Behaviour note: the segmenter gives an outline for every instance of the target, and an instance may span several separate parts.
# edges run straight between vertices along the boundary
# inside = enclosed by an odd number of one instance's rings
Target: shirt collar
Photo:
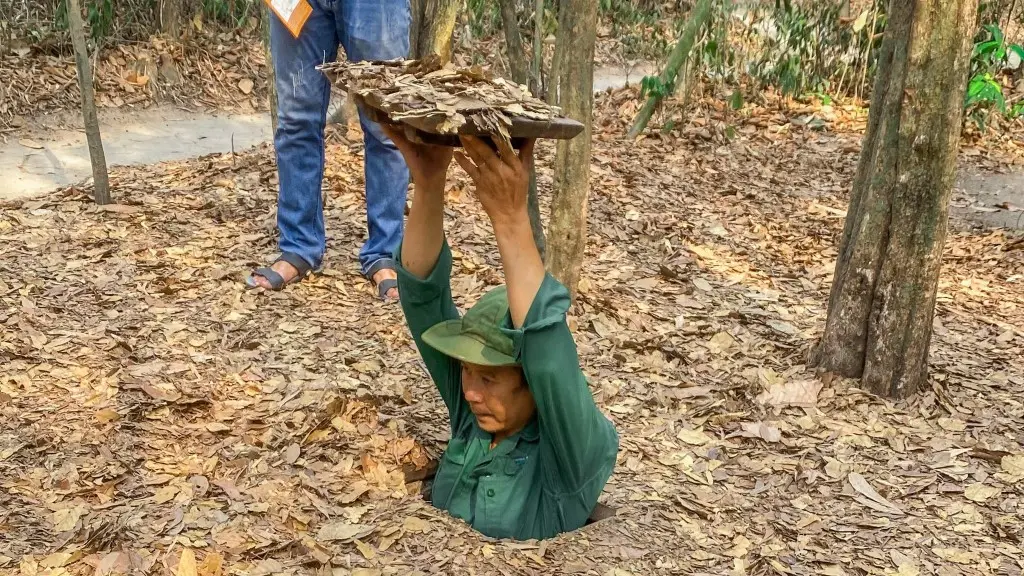
[[[493,455],[503,455],[509,453],[516,448],[521,440],[528,442],[537,442],[539,439],[539,425],[535,414],[528,423],[521,430],[505,439],[500,443],[491,451]],[[489,442],[493,436],[476,425],[474,427],[476,436]]]

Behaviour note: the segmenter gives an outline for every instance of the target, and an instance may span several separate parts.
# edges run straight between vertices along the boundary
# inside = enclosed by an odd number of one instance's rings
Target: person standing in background
[[[280,290],[321,266],[326,246],[322,184],[325,160],[324,132],[331,91],[329,80],[315,67],[335,59],[340,43],[350,60],[385,60],[408,57],[411,16],[409,0],[308,0],[312,10],[296,37],[276,16],[271,16],[271,47],[278,99],[278,125],[274,140],[279,179],[277,218],[280,256],[270,266],[258,268],[246,280],[248,287]],[[360,122],[364,137],[364,166],[368,237],[359,254],[361,272],[373,282],[381,299],[393,301],[399,298],[393,253],[400,242],[410,174],[403,157],[377,124],[371,121],[360,110]]]

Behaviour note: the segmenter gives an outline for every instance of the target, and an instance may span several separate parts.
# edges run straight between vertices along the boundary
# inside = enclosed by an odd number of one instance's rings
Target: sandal
[[[246,285],[248,289],[254,289],[262,287],[254,280],[255,275],[265,278],[270,284],[272,291],[281,291],[285,287],[293,283],[301,281],[311,273],[312,267],[302,258],[290,253],[282,253],[280,257],[269,266],[258,268],[246,279]],[[277,272],[270,267],[281,261],[291,264],[298,272],[292,279],[287,281]]]
[[[373,263],[364,276],[373,283],[373,276],[381,270],[396,270],[396,262],[390,258],[382,258]],[[398,283],[397,279],[389,278],[375,284],[380,299],[385,302],[395,302],[399,300],[391,299],[387,295],[390,290],[398,287]]]

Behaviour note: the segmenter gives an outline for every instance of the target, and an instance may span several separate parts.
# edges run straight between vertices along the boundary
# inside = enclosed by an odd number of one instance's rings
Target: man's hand
[[[508,141],[497,141],[498,154],[480,140],[472,137],[460,137],[465,151],[456,153],[456,159],[472,178],[476,186],[476,194],[492,222],[506,280],[511,318],[515,327],[522,327],[538,291],[545,278],[545,268],[532,235],[527,208],[530,169],[533,163],[534,140],[528,140],[517,155]]]
[[[412,143],[406,138],[404,132],[396,126],[381,124],[382,130],[392,141],[402,154],[410,171],[410,175],[417,191],[443,191],[447,170],[451,162],[453,151],[452,147]]]
[[[470,176],[476,185],[476,195],[495,227],[528,218],[527,205],[530,169],[533,163],[534,140],[528,140],[517,155],[508,141],[494,138],[499,153],[496,153],[480,139],[472,136],[459,136],[465,151],[459,151],[456,155],[456,160]]]

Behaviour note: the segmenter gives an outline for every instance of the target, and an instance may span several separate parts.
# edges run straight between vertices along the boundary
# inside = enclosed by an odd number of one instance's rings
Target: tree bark
[[[544,10],[545,3],[544,0],[536,0],[535,4],[534,23],[533,50],[533,57],[531,71],[531,79],[534,95],[539,98],[543,98],[542,70],[543,66],[543,32]]]
[[[275,134],[278,126],[278,99],[276,87],[276,77],[271,48],[270,30],[271,28],[271,19],[276,17],[271,11],[268,6],[264,3],[263,12],[262,41],[263,41],[267,71],[269,110],[272,126],[272,133]]]
[[[419,38],[423,20],[424,12],[424,4],[425,0],[410,0],[410,11],[411,15],[410,30],[410,48],[411,52],[410,57],[415,58],[418,51]]]
[[[524,85],[529,84],[529,64],[527,60],[519,27],[518,16],[516,9],[516,0],[498,0],[512,78],[516,83]]]
[[[68,22],[75,54],[77,73],[82,99],[82,111],[94,182],[94,199],[97,204],[102,205],[111,203],[107,168],[98,121],[91,69],[84,31],[79,0],[68,0]]]
[[[855,179],[835,272],[824,334],[808,360],[820,369],[862,379],[864,387],[879,395],[894,397],[910,396],[927,381],[927,362],[943,246],[946,234],[951,191],[954,180],[972,38],[976,22],[977,0],[892,0],[889,5],[887,30],[880,54],[866,133]]]
[[[444,63],[450,62],[452,49],[452,38],[461,1],[457,0],[419,0],[411,7],[418,5],[423,9],[413,19],[413,23],[419,22],[416,34],[416,44],[411,45],[413,49],[413,58],[421,59],[433,55],[439,56]]]
[[[546,90],[546,100],[548,104],[555,106],[559,105],[559,85],[561,73],[561,64],[564,57],[563,52],[565,46],[557,40],[561,37],[560,29],[562,9],[562,0],[553,0],[553,8],[559,29],[556,33],[556,42],[548,75]]]
[[[159,0],[159,14],[161,29],[163,33],[176,39],[180,37],[180,26],[181,0]]]
[[[574,300],[585,250],[587,231],[587,206],[590,188],[589,183],[591,152],[593,98],[593,68],[597,21],[597,3],[593,0],[565,0],[559,10],[559,26],[556,50],[563,53],[565,68],[559,79],[560,105],[565,115],[583,123],[585,131],[576,138],[558,143],[554,165],[554,185],[548,241],[548,267],[552,274],[568,288]]]
[[[700,0],[700,2],[695,6],[684,30],[676,44],[665,68],[659,78],[663,86],[673,85],[680,69],[686,61],[699,32],[709,19],[711,8],[711,0]],[[633,125],[628,133],[628,138],[636,138],[646,127],[658,105],[663,98],[663,94],[650,95],[643,107],[638,113]]]

